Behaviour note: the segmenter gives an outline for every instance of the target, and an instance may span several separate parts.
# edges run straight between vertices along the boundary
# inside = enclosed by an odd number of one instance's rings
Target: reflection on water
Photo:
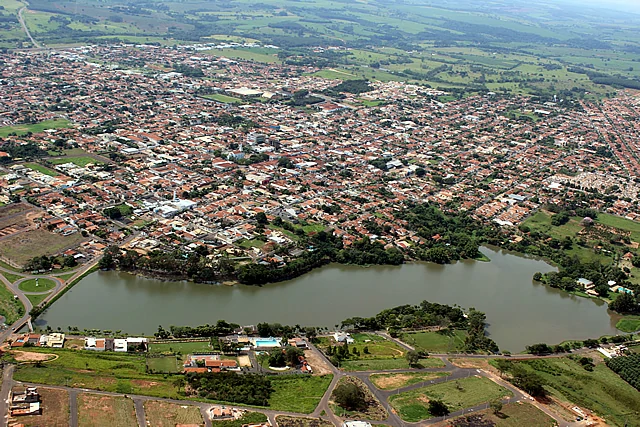
[[[424,263],[363,268],[355,266],[330,265],[293,280],[259,287],[214,285],[153,280],[116,272],[97,272],[85,278],[41,316],[37,324],[66,328],[70,326],[127,331],[131,333],[153,333],[159,325],[195,325],[216,322],[219,318],[244,325],[265,322],[333,327],[345,318],[355,316],[372,316],[383,309],[404,304],[416,304],[423,300],[475,308],[487,313],[488,332],[503,350],[522,351],[526,345],[538,342],[557,343],[566,339],[581,339],[614,333],[616,319],[609,315],[604,302],[578,297],[532,282],[533,273],[550,271],[554,268],[540,260],[519,256],[490,248],[482,248],[492,262],[465,261],[446,266]]]

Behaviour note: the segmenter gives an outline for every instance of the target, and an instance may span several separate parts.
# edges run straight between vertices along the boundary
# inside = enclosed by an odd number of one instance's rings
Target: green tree
[[[448,415],[450,412],[448,407],[443,401],[435,399],[431,399],[429,403],[428,409],[430,414],[436,417]]]
[[[350,411],[365,409],[367,405],[364,392],[356,385],[351,383],[344,383],[336,387],[333,392],[333,398],[336,403],[343,408]]]
[[[420,356],[418,352],[414,350],[411,350],[406,353],[405,357],[410,366],[414,366],[417,365],[420,359]]]
[[[503,406],[502,402],[498,399],[495,400],[491,402],[490,403],[490,407],[495,415],[499,414],[501,411],[503,407]]]

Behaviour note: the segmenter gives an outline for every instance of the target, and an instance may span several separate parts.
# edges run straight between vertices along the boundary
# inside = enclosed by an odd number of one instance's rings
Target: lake
[[[230,286],[161,281],[113,271],[93,273],[85,278],[42,314],[35,324],[41,326],[62,327],[77,326],[81,329],[121,330],[134,334],[152,334],[159,326],[213,324],[219,319],[246,325],[262,322],[332,327],[346,318],[356,316],[371,317],[383,309],[405,304],[416,304],[424,300],[468,308],[473,307],[487,314],[488,333],[503,350],[522,351],[526,345],[542,342],[553,344],[569,339],[586,339],[619,332],[615,329],[616,317],[612,316],[602,301],[573,296],[531,281],[534,273],[553,271],[553,267],[542,261],[483,247],[482,251],[492,262],[465,261],[445,266],[428,263],[413,263],[400,266],[385,266],[363,267],[332,264],[293,280],[257,287],[240,285]]]

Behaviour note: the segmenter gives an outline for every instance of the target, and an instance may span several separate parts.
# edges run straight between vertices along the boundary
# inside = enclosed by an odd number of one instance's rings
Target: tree
[[[266,225],[268,224],[268,220],[266,215],[264,212],[260,212],[256,214],[256,220],[258,224]]]
[[[365,409],[367,405],[364,392],[356,385],[351,383],[344,383],[336,387],[333,392],[334,401],[343,408],[350,411]]]
[[[420,359],[420,356],[418,352],[414,350],[409,350],[411,351],[407,351],[406,356],[405,354],[406,359],[410,366],[414,366],[417,365]]]
[[[173,381],[172,385],[176,387],[178,391],[178,393],[183,386],[184,388],[185,382],[185,381],[183,377],[178,377]]]
[[[430,414],[436,417],[448,415],[450,413],[449,409],[443,401],[434,399],[429,401],[429,405],[428,409]]]
[[[490,403],[490,407],[495,415],[499,414],[501,411],[503,407],[503,405],[501,401],[497,399],[491,402]]]

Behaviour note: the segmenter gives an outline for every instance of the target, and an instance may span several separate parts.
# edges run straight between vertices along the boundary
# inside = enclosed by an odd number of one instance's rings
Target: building
[[[266,141],[266,135],[265,135],[261,133],[256,133],[252,132],[247,135],[246,140],[247,144],[251,145],[255,145],[264,144]]]
[[[42,335],[40,338],[40,346],[43,347],[58,348],[62,348],[64,344],[65,338],[65,334],[59,333],[52,333],[47,335]]]
[[[352,337],[351,338],[349,333],[345,333],[336,331],[333,336],[336,342],[340,343],[353,344],[355,343],[355,341]]]
[[[101,351],[114,351],[118,352],[139,351],[146,351],[148,347],[148,339],[141,337],[130,337],[122,339],[116,338],[105,338],[85,337],[84,350]]]
[[[25,389],[14,388],[11,393],[11,403],[10,410],[11,416],[36,415],[41,414],[40,396],[35,387],[29,387]]]
[[[371,427],[373,426],[369,423],[364,421],[345,421],[342,423],[342,427]]]
[[[221,355],[216,354],[212,355],[188,355],[183,367],[185,373],[190,372],[210,372],[233,371],[238,371],[239,369],[236,360],[221,359]]]

